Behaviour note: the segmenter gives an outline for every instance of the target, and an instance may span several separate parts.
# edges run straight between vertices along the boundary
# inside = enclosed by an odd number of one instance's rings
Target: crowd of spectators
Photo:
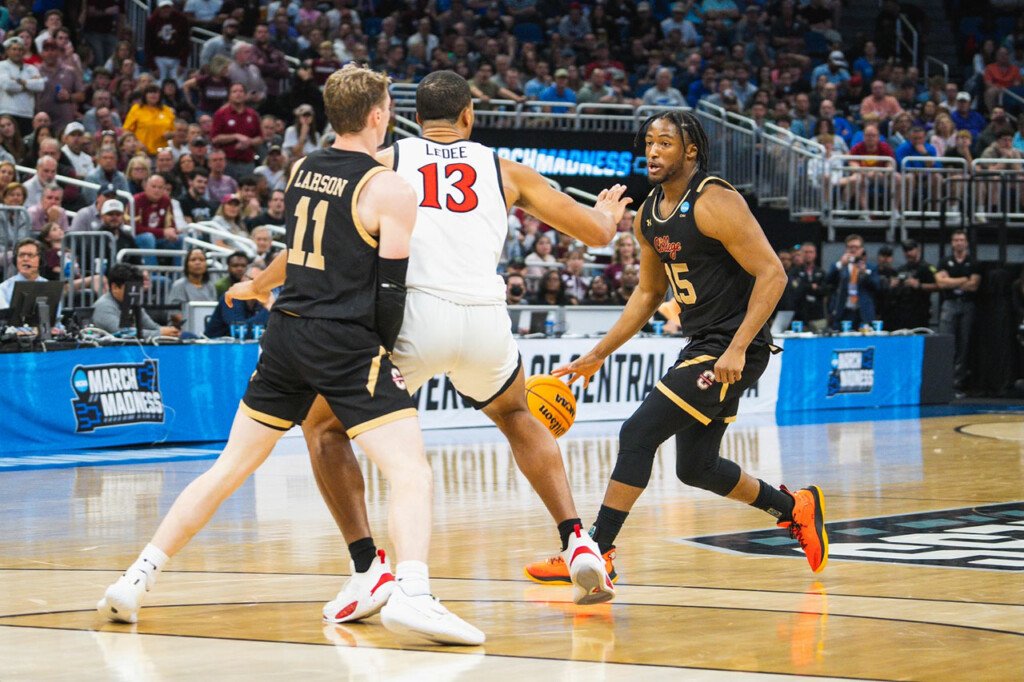
[[[330,73],[349,61],[367,63],[399,82],[414,82],[435,69],[452,69],[468,78],[480,108],[541,104],[555,112],[572,105],[695,106],[702,100],[820,142],[832,153],[997,158],[1023,158],[1024,120],[1019,102],[1024,51],[1024,19],[1012,33],[981,43],[962,83],[936,75],[925,83],[917,69],[894,58],[892,40],[845,42],[839,30],[844,4],[838,0],[727,0],[559,2],[548,0],[438,0],[427,2],[337,0],[157,0],[142,35],[131,34],[122,0],[91,0],[69,17],[52,1],[40,15],[14,0],[0,14],[5,59],[0,62],[0,199],[4,206],[29,208],[28,214],[0,209],[0,265],[10,277],[16,268],[14,246],[22,239],[82,230],[105,229],[115,234],[119,248],[182,249],[189,223],[210,222],[221,230],[209,239],[263,265],[273,256],[272,235],[261,227],[284,225],[283,189],[291,164],[333,139],[324,115],[321,87]],[[509,301],[622,304],[636,285],[636,244],[624,234],[609,251],[595,253],[524,214],[512,213],[507,253]],[[193,26],[213,31],[200,50],[199,68],[190,68]],[[56,264],[69,277],[95,277],[86,264]],[[186,300],[213,295],[208,288],[180,284]],[[94,182],[101,190],[55,181],[60,176]],[[129,226],[124,195],[133,194],[135,224]],[[35,169],[35,174],[18,174],[13,164]],[[168,262],[151,254],[142,263]]]

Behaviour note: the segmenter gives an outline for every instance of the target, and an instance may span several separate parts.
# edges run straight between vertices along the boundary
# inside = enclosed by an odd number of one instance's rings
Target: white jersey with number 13
[[[505,285],[496,270],[508,233],[508,218],[498,158],[491,148],[471,141],[440,143],[421,138],[405,138],[394,144],[394,170],[415,188],[419,200],[416,226],[413,232],[406,284],[409,290],[418,290],[461,305],[492,305],[505,303]]]

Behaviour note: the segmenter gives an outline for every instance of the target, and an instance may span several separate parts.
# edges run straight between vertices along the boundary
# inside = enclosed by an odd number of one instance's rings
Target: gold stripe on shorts
[[[714,356],[706,355],[702,355],[696,357],[685,360],[679,364],[675,367],[676,369],[683,368],[689,366],[706,362],[718,359]]]
[[[370,396],[373,397],[374,395],[379,376],[380,366],[382,358],[386,352],[386,350],[382,345],[376,357],[372,360],[368,377],[366,388]]]
[[[347,434],[350,438],[354,438],[361,434],[378,427],[396,421],[410,417],[414,417],[418,414],[416,408],[405,408],[367,421],[347,429]]]
[[[256,410],[247,405],[243,401],[239,403],[242,412],[255,421],[272,428],[281,429],[289,429],[293,426],[294,422],[282,419]]]
[[[706,426],[710,424],[712,420],[689,403],[684,400],[663,383],[659,381],[655,388],[661,392],[679,407],[703,425]]]

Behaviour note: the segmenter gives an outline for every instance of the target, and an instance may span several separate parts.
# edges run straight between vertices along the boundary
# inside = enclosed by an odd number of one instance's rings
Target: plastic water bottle
[[[545,336],[550,338],[555,336],[556,320],[556,315],[553,311],[548,313],[545,322]]]

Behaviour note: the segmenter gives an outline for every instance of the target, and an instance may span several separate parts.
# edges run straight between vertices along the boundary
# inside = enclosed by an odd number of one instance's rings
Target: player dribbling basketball
[[[676,363],[621,428],[617,461],[591,534],[602,552],[612,552],[618,531],[650,480],[655,452],[672,434],[676,436],[678,477],[685,483],[756,507],[775,517],[799,542],[813,571],[823,570],[828,556],[823,496],[817,485],[791,492],[747,475],[733,462],[718,455],[727,425],[735,420],[741,395],[761,376],[774,349],[767,323],[787,283],[783,268],[742,196],[723,180],[707,173],[708,141],[698,119],[690,112],[670,112],[654,115],[643,124],[636,141],[645,145],[649,180],[655,186],[634,218],[634,231],[641,246],[640,282],[618,321],[590,352],[552,373],[588,383],[607,357],[643,327],[662,303],[669,288],[680,307],[681,332],[689,339]],[[564,565],[557,558],[527,566],[527,573],[539,581],[554,584],[566,582]]]

